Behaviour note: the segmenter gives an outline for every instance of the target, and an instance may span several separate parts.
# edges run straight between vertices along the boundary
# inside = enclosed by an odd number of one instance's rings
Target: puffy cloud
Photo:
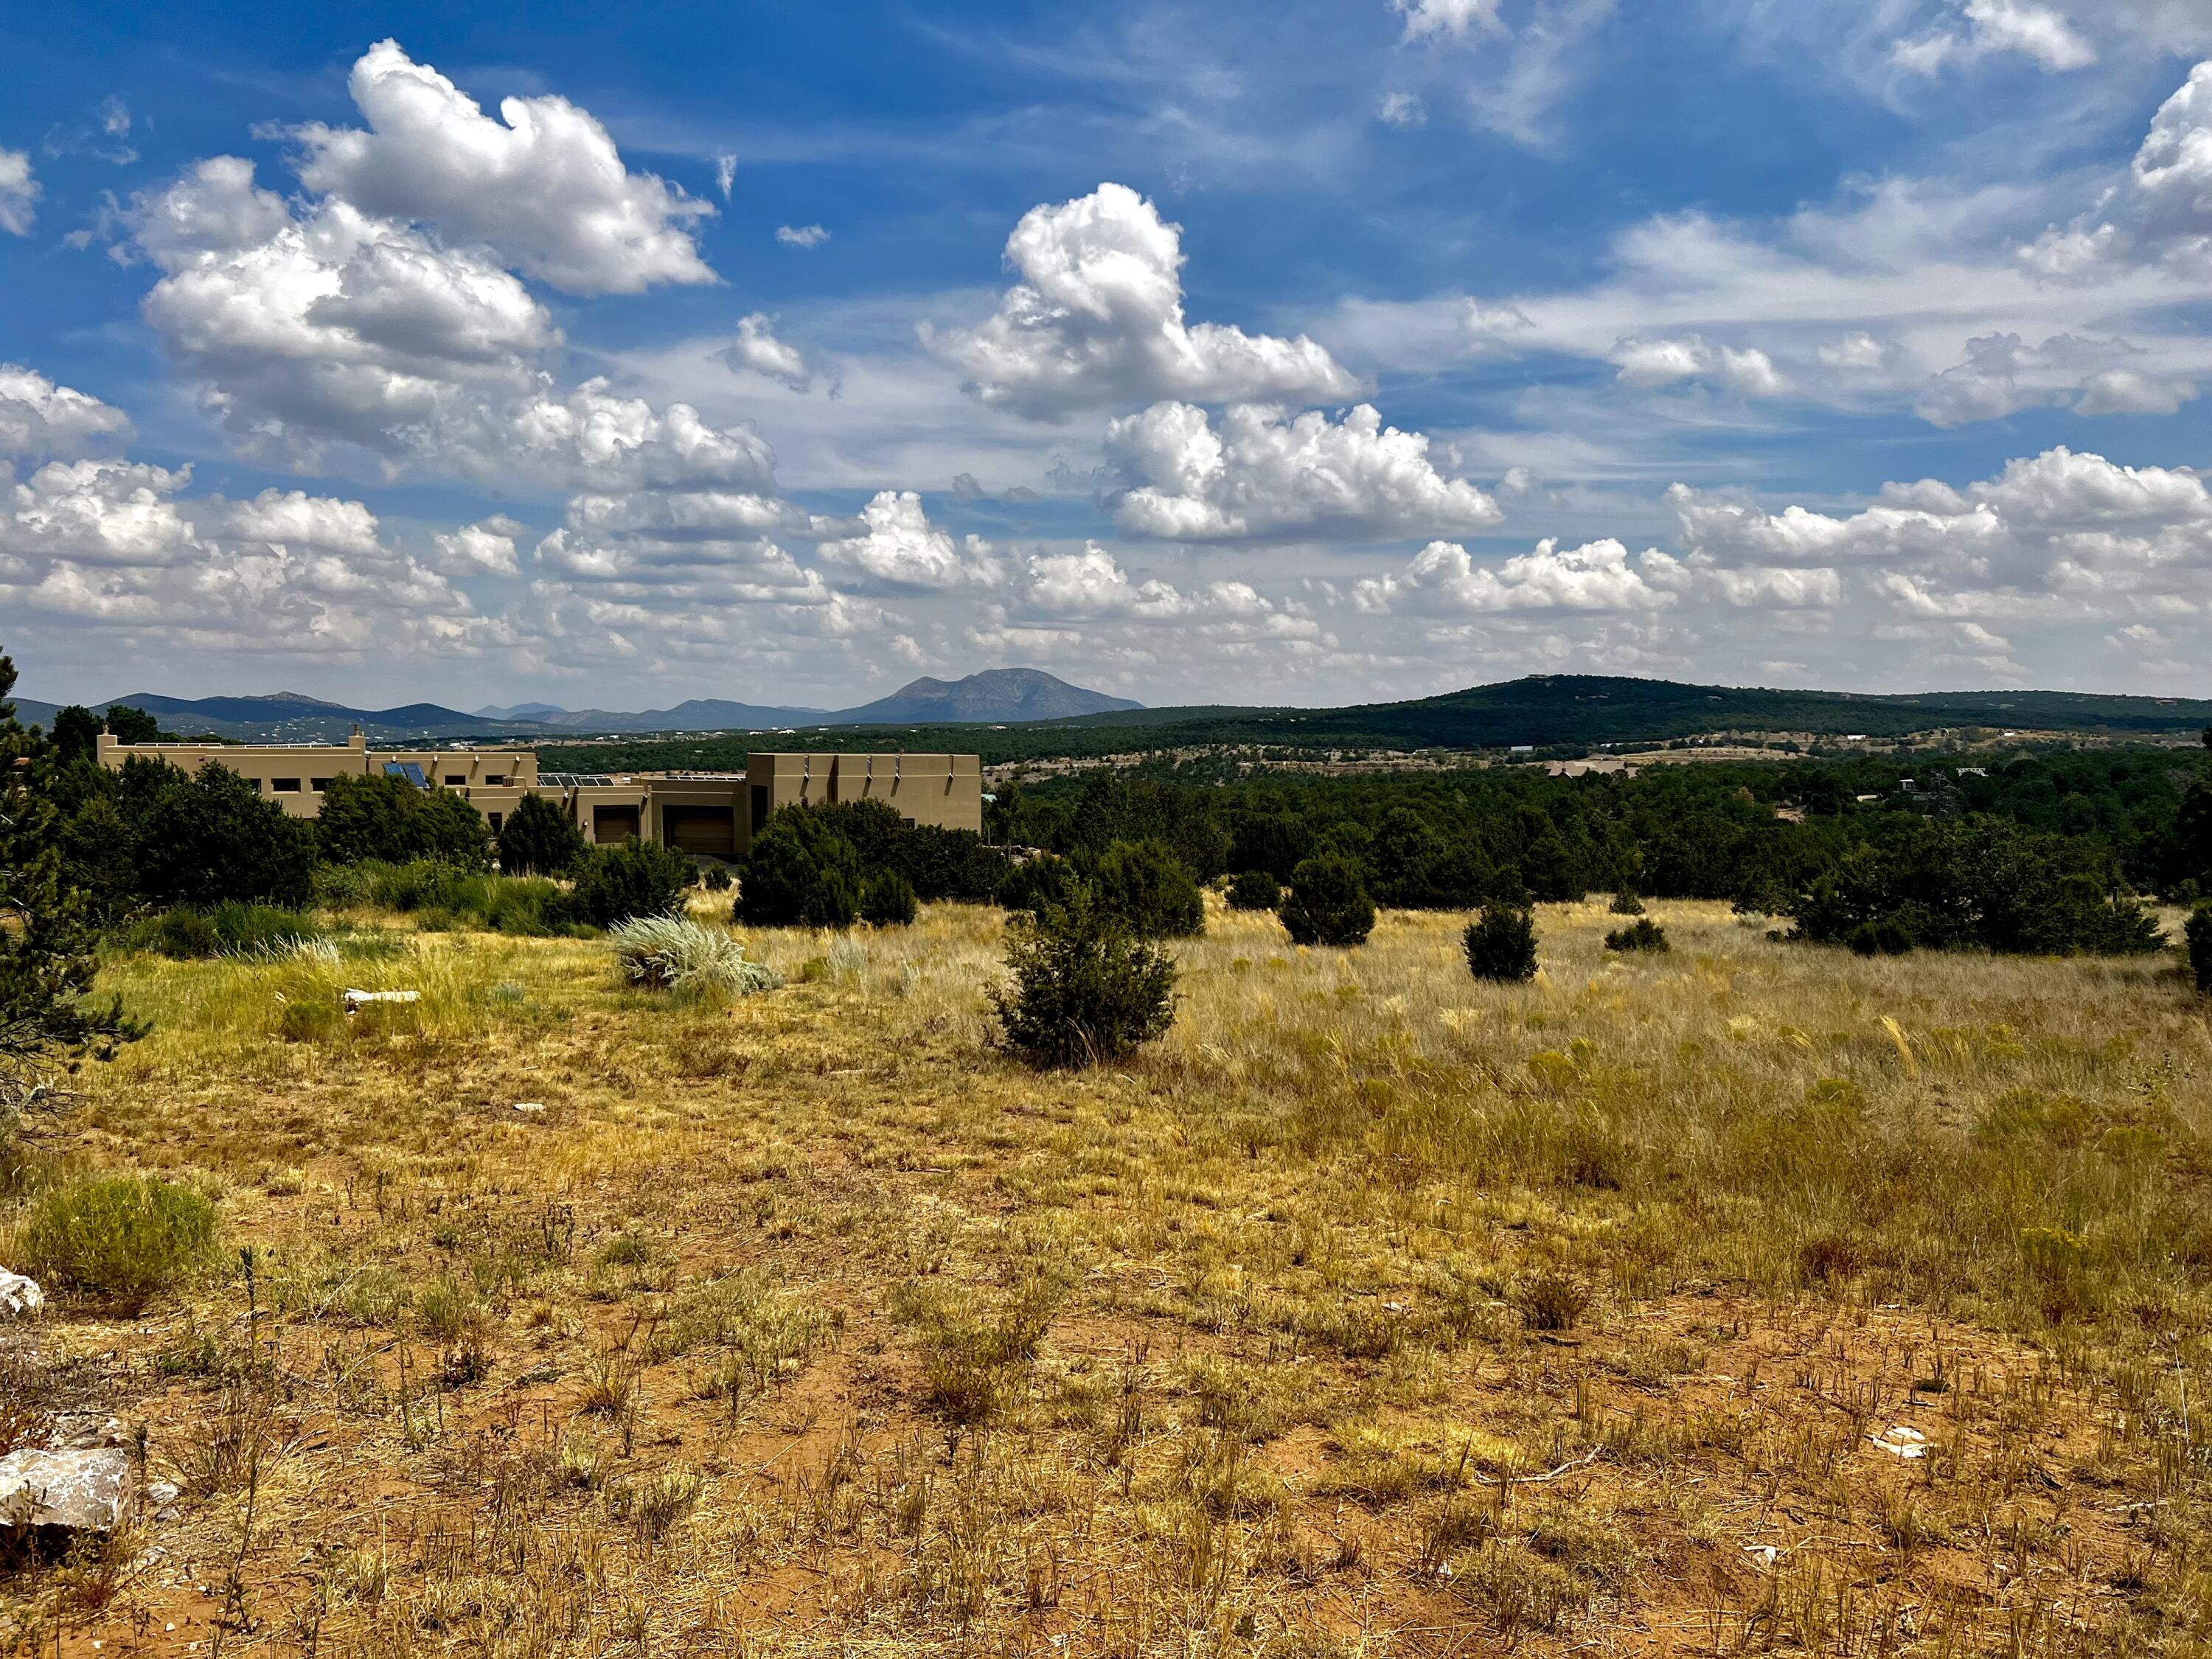
[[[1107,182],[1088,197],[1033,208],[1006,242],[1006,258],[1020,278],[990,319],[973,331],[925,331],[925,338],[970,377],[969,388],[982,402],[1035,417],[1058,418],[1080,409],[1170,398],[1208,403],[1276,398],[1331,398],[1353,392],[1358,382],[1310,338],[1249,335],[1234,325],[1185,322],[1181,282],[1180,227],[1163,221],[1153,204],[1124,185]]]
[[[309,548],[361,557],[374,557],[380,551],[378,520],[359,501],[309,495],[302,490],[283,492],[272,488],[247,501],[229,503],[221,517],[221,533],[236,540]]]
[[[1690,566],[1741,571],[1747,567],[1824,565],[1840,559],[1873,568],[1874,587],[1900,609],[1930,616],[2050,611],[2055,606],[2113,603],[2161,613],[2196,611],[2197,590],[2212,560],[2212,491],[2191,471],[2122,466],[2099,456],[2060,447],[2009,463],[1999,476],[1959,489],[1934,480],[1887,486],[1880,501],[1847,518],[1793,507],[1774,515],[1745,501],[1714,496],[1679,486],[1668,494],[1692,552]]]
[[[198,545],[198,537],[172,497],[190,482],[190,468],[171,470],[118,459],[52,461],[12,488],[0,518],[0,550],[15,555],[119,567],[165,565],[191,555]]]
[[[1498,14],[1501,0],[1391,0],[1391,9],[1404,18],[1404,38],[1409,41],[1442,38],[1462,40],[1474,33],[1496,31],[1499,27]]]
[[[445,428],[483,398],[526,396],[533,384],[528,361],[558,338],[548,315],[513,276],[475,253],[445,250],[415,228],[367,217],[343,201],[324,201],[297,219],[282,198],[254,185],[250,162],[224,156],[201,162],[167,190],[137,198],[131,215],[138,244],[164,273],[143,301],[143,313],[173,353],[204,381],[207,406],[243,449],[312,464],[331,439],[348,441],[393,459],[414,450],[444,448]]]
[[[608,289],[684,274],[687,237],[647,223],[658,182],[626,173],[597,122],[557,99],[508,100],[506,126],[485,119],[441,77],[380,46],[357,64],[354,85],[373,131],[308,130],[303,176],[325,193],[288,200],[257,185],[251,163],[231,156],[202,161],[168,186],[137,196],[125,216],[137,249],[162,273],[143,303],[145,317],[201,386],[203,404],[242,453],[297,468],[326,467],[331,445],[357,446],[393,474],[410,471],[598,489],[702,486],[773,492],[774,453],[750,427],[713,428],[686,404],[654,407],[593,380],[564,390],[545,367],[562,336],[504,257],[580,288]],[[740,329],[756,356],[786,352],[755,317]],[[563,229],[525,198],[558,187]],[[440,155],[414,172],[406,157],[426,148]]]
[[[200,163],[168,188],[139,198],[131,212],[138,245],[164,273],[145,299],[143,311],[173,354],[202,380],[204,404],[244,452],[301,466],[319,465],[331,442],[358,445],[395,471],[412,467],[506,481],[517,472],[558,484],[664,484],[696,481],[772,488],[773,452],[750,428],[713,428],[684,404],[660,409],[613,393],[602,380],[560,392],[538,361],[561,339],[548,314],[515,276],[475,252],[447,248],[415,227],[367,216],[349,202],[331,197],[295,209],[254,183],[249,162],[223,156]]]
[[[1330,643],[1317,621],[1298,607],[1278,604],[1243,580],[1217,580],[1188,592],[1158,577],[1134,580],[1104,545],[1090,540],[1078,551],[1042,552],[1029,558],[1016,594],[1017,619],[1003,607],[991,607],[989,628],[970,639],[1051,659],[1063,659],[1073,647],[1097,645],[1119,630],[1124,652],[1153,649],[1133,642],[1148,630],[1170,630],[1181,658],[1207,654],[1224,661],[1277,660],[1283,653],[1306,656]],[[1084,623],[1081,632],[1055,635],[1052,624]]]
[[[775,233],[775,240],[781,244],[805,250],[811,250],[822,245],[830,239],[830,234],[820,224],[813,223],[800,227],[781,225]]]
[[[1701,337],[1693,336],[1647,341],[1631,337],[1620,339],[1611,354],[1620,383],[1640,387],[1657,387],[1692,378],[1709,378],[1746,397],[1777,396],[1788,390],[1788,385],[1766,353],[1755,348],[1713,349]]]
[[[818,548],[823,559],[848,567],[879,582],[903,587],[937,589],[994,583],[1000,574],[988,543],[972,534],[957,544],[951,534],[929,524],[918,493],[884,490],[876,495],[860,514],[866,530],[860,537],[825,541]]]
[[[811,376],[802,354],[775,337],[771,318],[757,312],[740,319],[736,338],[718,354],[723,362],[733,369],[761,374],[785,385],[793,391],[804,392],[811,385]]]
[[[457,575],[483,574],[513,576],[520,573],[516,538],[524,532],[524,526],[503,515],[495,515],[490,519],[434,537],[438,568],[446,574]]]
[[[35,178],[27,152],[0,149],[0,229],[19,236],[28,236],[34,222],[36,204],[43,191]]]
[[[684,226],[714,210],[651,174],[629,172],[605,127],[592,116],[557,95],[505,99],[495,122],[441,73],[412,61],[393,40],[373,46],[354,65],[348,87],[368,130],[311,124],[294,131],[306,154],[299,174],[308,188],[349,200],[365,213],[393,220],[434,222],[453,242],[483,242],[530,274],[574,294],[634,293],[659,283],[699,283],[715,281]]]
[[[1238,404],[1226,410],[1217,428],[1202,409],[1169,401],[1109,423],[1105,450],[1129,487],[1115,502],[1115,521],[1129,533],[1168,539],[1207,541],[1288,533],[1331,533],[1371,536],[1466,532],[1486,527],[1502,516],[1493,500],[1464,479],[1445,477],[1435,468],[1425,435],[1385,427],[1371,405],[1357,405],[1335,422],[1316,410],[1288,418],[1279,408]]]
[[[1188,603],[1174,586],[1156,579],[1133,585],[1109,550],[1093,540],[1079,552],[1035,556],[1029,561],[1027,598],[1035,609],[1053,616],[1074,618],[1115,617],[1176,617],[1188,613]]]
[[[687,403],[672,403],[662,407],[613,392],[605,380],[594,379],[563,395],[544,391],[515,408],[489,412],[502,423],[482,434],[483,453],[494,462],[507,458],[544,476],[602,488],[732,487],[765,495],[775,489],[775,452],[750,425],[715,428]]]
[[[2035,0],[1965,0],[1960,10],[1966,28],[1944,28],[1896,43],[1892,58],[1903,69],[1930,76],[1951,64],[1970,64],[1992,55],[2009,53],[2027,57],[2047,72],[2058,73],[2081,69],[2097,61],[2097,50],[2059,9]]]
[[[15,364],[0,363],[0,454],[38,458],[79,454],[100,440],[129,438],[131,425],[123,412],[87,394],[56,384],[40,374]]]
[[[1431,542],[1401,574],[1359,581],[1354,593],[1358,608],[1372,612],[1402,611],[1430,615],[1531,610],[1652,611],[1674,603],[1675,594],[1651,583],[1618,540],[1607,538],[1562,550],[1555,539],[1541,540],[1532,552],[1510,557],[1498,565],[1478,564],[1463,544],[1441,540]],[[1673,565],[1664,554],[1647,551],[1638,562],[1645,567]]]
[[[2160,106],[2124,179],[2112,189],[2097,210],[2063,228],[2053,227],[2016,255],[2024,269],[2043,281],[2066,283],[2112,283],[2138,264],[2158,264],[2195,282],[2212,279],[2212,60],[2196,64],[2187,81]]]
[[[483,616],[440,574],[380,540],[375,516],[361,502],[270,489],[246,501],[182,496],[190,472],[113,459],[50,463],[0,496],[0,608],[29,623],[106,630],[155,648],[313,653],[375,652],[380,656],[488,649],[513,641],[504,625]]]

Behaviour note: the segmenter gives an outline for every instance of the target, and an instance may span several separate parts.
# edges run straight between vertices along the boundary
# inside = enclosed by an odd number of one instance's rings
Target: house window
[[[495,834],[499,832],[502,826],[503,815],[495,811],[488,815],[489,828]]]
[[[311,779],[310,785],[312,792],[320,793],[328,790],[331,781],[329,777]]]
[[[270,787],[272,793],[296,793],[301,792],[301,780],[296,777],[280,777],[270,780]]]
[[[503,787],[508,782],[505,774],[488,774],[484,780],[487,787]]]
[[[448,774],[444,776],[443,781],[446,787],[465,787],[467,781],[465,775],[460,774]]]

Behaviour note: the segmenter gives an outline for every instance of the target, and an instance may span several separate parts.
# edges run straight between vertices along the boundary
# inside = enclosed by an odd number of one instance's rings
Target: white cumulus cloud
[[[1274,534],[1330,534],[1364,537],[1463,532],[1486,527],[1502,516],[1494,501],[1471,483],[1438,472],[1425,434],[1385,427],[1374,407],[1358,404],[1334,421],[1318,410],[1290,416],[1278,407],[1231,405],[1216,422],[1190,403],[1164,402],[1109,423],[1105,450],[1128,487],[1115,501],[1115,521],[1132,535],[1190,541],[1227,540]]]
[[[1122,185],[1108,182],[1087,197],[1033,208],[1006,242],[1006,258],[1021,280],[1003,296],[996,313],[975,329],[932,332],[925,337],[969,376],[970,389],[982,402],[1035,417],[1058,418],[1081,409],[1169,398],[1209,403],[1280,398],[1331,398],[1353,392],[1358,382],[1310,338],[1251,335],[1233,325],[1185,322],[1181,280],[1180,227],[1164,221],[1153,204]]]
[[[861,512],[863,535],[823,541],[818,550],[823,560],[849,568],[878,581],[902,587],[939,589],[972,585],[987,586],[999,580],[1000,571],[988,543],[971,534],[961,544],[948,532],[929,524],[918,493],[885,490],[878,493]]]
[[[77,455],[101,440],[129,438],[131,424],[122,411],[73,388],[58,386],[40,373],[15,364],[0,362],[0,455],[39,458]]]
[[[601,122],[558,95],[505,99],[495,121],[437,70],[412,61],[397,42],[388,39],[373,46],[354,65],[348,85],[368,130],[310,124],[293,132],[306,152],[299,173],[309,189],[343,198],[368,214],[389,219],[434,222],[456,242],[483,242],[526,272],[565,290],[582,294],[637,292],[659,283],[713,283],[687,225],[714,210],[653,175],[629,172]]]
[[[1702,337],[1695,336],[1647,340],[1629,337],[1618,342],[1611,356],[1621,384],[1644,388],[1658,387],[1692,378],[1710,379],[1745,397],[1775,397],[1789,390],[1789,384],[1765,352],[1756,348],[1711,348]]]
[[[775,239],[782,245],[809,250],[817,247],[830,239],[830,233],[817,222],[800,227],[787,225],[779,226]]]
[[[1653,584],[1618,540],[1608,538],[1565,550],[1553,539],[1542,540],[1532,552],[1510,557],[1497,564],[1479,563],[1462,544],[1432,540],[1401,574],[1360,580],[1354,590],[1358,606],[1371,612],[1401,611],[1433,615],[1531,610],[1589,611],[1651,611],[1674,604],[1675,594]],[[1664,554],[1646,552],[1639,562],[1672,564]]]
[[[772,319],[763,313],[754,313],[740,319],[735,338],[718,354],[725,363],[735,369],[761,374],[801,392],[808,389],[812,379],[803,354],[775,337]]]
[[[440,570],[451,576],[485,574],[513,576],[520,572],[516,538],[524,532],[524,526],[501,514],[433,537]]]

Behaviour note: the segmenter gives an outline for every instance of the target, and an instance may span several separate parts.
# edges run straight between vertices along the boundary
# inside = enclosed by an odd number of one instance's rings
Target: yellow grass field
[[[1535,985],[1478,985],[1460,957],[1457,917],[1390,914],[1357,951],[1294,950],[1272,917],[1212,913],[1206,938],[1178,945],[1185,999],[1171,1035],[1122,1066],[1037,1075],[992,1052],[983,988],[1000,970],[996,912],[933,906],[910,930],[747,937],[793,984],[731,1004],[627,990],[601,943],[417,932],[386,915],[329,954],[253,963],[118,959],[104,975],[155,1033],[80,1080],[80,1103],[39,1136],[44,1169],[157,1172],[216,1197],[222,1247],[201,1278],[137,1310],[61,1299],[40,1336],[71,1399],[113,1413],[179,1498],[106,1551],[18,1565],[4,1606],[22,1653],[994,1655],[2182,1654],[2212,1652],[2212,1026],[2172,962],[1857,957],[1776,943],[1717,904],[1654,903],[1672,954],[1608,960],[1603,904],[1543,908]],[[337,1013],[345,986],[419,989],[414,1006]]]

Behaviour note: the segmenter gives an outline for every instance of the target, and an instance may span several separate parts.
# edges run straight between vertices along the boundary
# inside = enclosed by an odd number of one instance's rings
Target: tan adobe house
[[[591,842],[617,845],[632,836],[698,854],[729,859],[744,855],[754,834],[781,806],[884,799],[910,823],[981,832],[981,768],[975,754],[752,752],[744,773],[583,775],[540,771],[534,750],[513,747],[372,751],[357,731],[345,745],[125,744],[103,732],[96,741],[100,764],[118,769],[133,755],[193,770],[210,760],[237,772],[293,816],[315,817],[334,776],[394,775],[419,787],[451,790],[476,806],[495,832],[525,793],[535,793],[560,804]]]

